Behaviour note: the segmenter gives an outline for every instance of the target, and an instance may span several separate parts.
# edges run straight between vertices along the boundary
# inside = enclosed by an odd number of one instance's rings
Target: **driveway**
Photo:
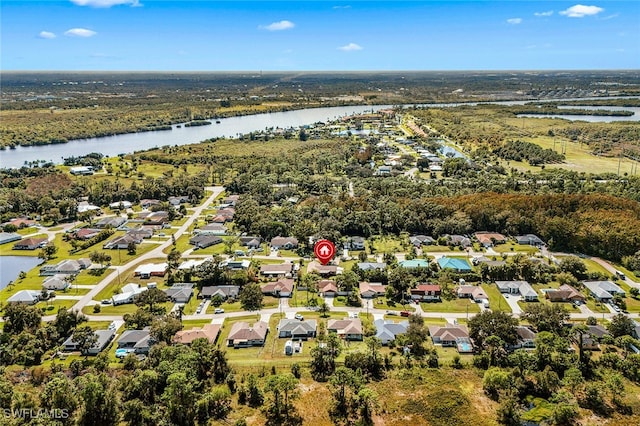
[[[511,308],[513,314],[520,315],[522,312],[522,310],[517,302],[521,300],[521,296],[512,294],[503,294],[504,299]]]

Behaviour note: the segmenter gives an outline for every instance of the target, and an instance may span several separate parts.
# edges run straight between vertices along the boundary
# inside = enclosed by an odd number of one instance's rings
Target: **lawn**
[[[495,285],[489,284],[482,284],[482,287],[489,298],[490,309],[494,311],[501,311],[505,312],[510,313],[512,312],[511,307],[503,299],[503,297],[499,290]]]
[[[86,315],[92,315],[105,316],[116,315],[133,314],[139,308],[134,304],[123,304],[118,306],[106,305],[100,305],[102,310],[98,313],[93,313],[93,306],[85,306],[82,311]],[[164,306],[167,313],[174,307],[174,303],[170,302],[167,302],[159,305],[160,306]]]
[[[478,304],[467,298],[463,299],[456,298],[451,300],[444,300],[439,303],[419,303],[424,312],[460,313],[477,313],[481,311]]]
[[[533,254],[538,252],[538,250],[535,246],[517,244],[508,242],[510,243],[499,244],[492,248],[497,252],[502,253],[516,252],[521,252],[529,254]]]
[[[398,237],[382,236],[374,236],[373,239],[373,247],[376,254],[390,253],[403,252],[405,251],[404,245],[402,239]]]
[[[620,280],[616,283],[626,292],[627,296],[624,299],[626,303],[627,307],[627,312],[637,313],[640,312],[640,300],[635,298],[631,297],[629,292],[630,288],[628,284]]]
[[[55,315],[60,308],[64,307],[70,309],[78,300],[57,300],[54,298],[47,301],[37,302],[36,306],[40,308],[46,308],[45,315]]]

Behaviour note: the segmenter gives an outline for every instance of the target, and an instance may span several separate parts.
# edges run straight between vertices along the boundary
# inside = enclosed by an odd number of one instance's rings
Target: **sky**
[[[28,1],[1,0],[0,5],[0,70],[141,71],[285,71],[487,70],[640,69],[640,1],[579,0],[575,1],[270,1],[74,0]]]

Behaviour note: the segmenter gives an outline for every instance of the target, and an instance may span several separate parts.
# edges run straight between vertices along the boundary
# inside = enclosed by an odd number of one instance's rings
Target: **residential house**
[[[313,319],[300,321],[296,319],[281,319],[277,327],[279,338],[284,338],[301,339],[305,340],[316,337],[317,321]]]
[[[390,320],[379,319],[373,322],[376,328],[376,333],[375,337],[379,339],[383,345],[387,346],[390,342],[395,340],[398,335],[406,333],[409,323],[408,321],[404,321],[396,323]]]
[[[213,235],[205,234],[199,234],[189,239],[189,244],[193,245],[197,248],[206,248],[214,245],[221,244],[223,241],[221,237]]]
[[[127,234],[114,238],[103,245],[103,249],[110,249],[108,250],[117,249],[127,249],[132,244],[137,245],[142,242],[142,238],[138,236]]]
[[[432,245],[436,243],[435,239],[429,236],[421,235],[413,235],[415,236],[410,236],[409,239],[410,243],[417,248],[418,248],[424,245]]]
[[[607,329],[601,325],[597,324],[598,325],[587,325],[588,330],[587,334],[582,334],[582,348],[592,350],[601,350],[599,345],[602,339],[606,335],[610,335]],[[580,342],[580,336],[576,332],[575,339],[576,342]]]
[[[537,236],[533,234],[525,234],[527,235],[517,236],[515,238],[518,244],[523,245],[529,245],[537,247],[543,247],[545,244],[543,240],[542,240]]]
[[[156,206],[161,205],[161,201],[156,199],[142,199],[141,201],[140,199],[140,204],[143,209],[148,209],[153,206]]]
[[[441,288],[439,285],[429,284],[420,284],[415,288],[410,290],[412,300],[415,300],[431,302],[438,302],[442,300],[440,298],[441,294]]]
[[[233,271],[244,270],[248,270],[251,265],[251,261],[247,259],[227,259],[221,262],[221,266]]]
[[[184,271],[187,270],[193,270],[199,267],[203,264],[207,262],[212,261],[212,257],[207,257],[209,258],[197,259],[189,259],[183,262],[178,266],[178,270]]]
[[[14,244],[12,248],[14,250],[34,250],[42,247],[48,242],[47,238],[26,238]]]
[[[235,206],[239,200],[240,196],[241,195],[233,194],[228,196],[223,199],[223,204],[229,205],[231,206]]]
[[[101,231],[100,229],[92,228],[84,228],[74,231],[73,235],[76,239],[83,240],[87,240],[92,238],[98,235]]]
[[[517,335],[517,340],[515,344],[509,346],[509,350],[524,349],[531,349],[535,348],[535,339],[537,335],[531,328],[524,326],[516,326],[515,330]]]
[[[262,265],[260,270],[260,274],[269,277],[285,277],[289,276],[290,277],[293,271],[293,264],[289,262],[278,264],[268,264]]]
[[[117,216],[108,217],[102,218],[96,222],[94,226],[101,229],[108,228],[118,228],[123,225],[124,225],[127,220],[125,217]]]
[[[550,289],[545,292],[545,298],[549,299],[552,302],[579,302],[584,303],[586,298],[577,290],[573,287],[569,285],[565,284],[556,289]]]
[[[79,214],[91,211],[95,212],[99,215],[102,214],[102,210],[98,206],[90,204],[86,201],[82,201],[77,204],[77,211]]]
[[[40,268],[39,274],[42,276],[65,275],[72,275],[80,273],[80,271],[87,268],[91,265],[91,261],[87,258],[76,259],[78,260],[71,259],[63,260],[54,265],[45,265]]]
[[[97,355],[106,348],[115,336],[115,330],[95,330],[94,333],[97,337],[97,339],[93,346],[84,352],[83,351],[83,355]],[[76,351],[81,350],[78,343],[74,340],[74,336],[72,335],[63,343],[63,347],[65,351]]]
[[[358,318],[349,318],[347,319],[329,319],[327,326],[327,331],[335,333],[342,339],[350,341],[363,341],[363,330],[361,320]]]
[[[428,327],[430,335],[434,344],[440,344],[444,347],[456,347],[459,353],[473,353],[473,346],[471,342],[467,328],[463,325],[451,324],[448,323],[444,326],[438,326],[436,325]]]
[[[227,340],[228,346],[233,346],[234,348],[238,348],[254,346],[263,346],[269,330],[267,323],[262,321],[255,322],[252,326],[245,322],[239,321],[232,324]]]
[[[118,201],[110,203],[109,206],[110,209],[116,209],[123,210],[132,208],[132,203],[129,201],[124,200],[122,201]]]
[[[143,354],[147,355],[149,353],[150,349],[154,342],[150,335],[149,327],[142,330],[125,330],[117,341],[117,345],[118,349],[127,349],[137,354]]]
[[[71,167],[69,171],[70,171],[70,174],[75,175],[93,175],[94,171],[92,167],[88,166],[78,166],[74,167]]]
[[[232,222],[236,212],[235,208],[231,207],[224,207],[226,208],[219,209],[216,213],[217,217],[218,216],[224,217],[226,222]]]
[[[142,287],[138,284],[130,283],[122,287],[120,294],[116,294],[112,296],[111,300],[113,305],[116,306],[118,305],[134,303],[136,296],[148,290],[148,287]]]
[[[307,267],[307,273],[314,273],[324,277],[330,276],[334,276],[343,273],[343,268],[330,264],[323,265],[316,261],[311,261]]]
[[[192,344],[195,339],[205,339],[212,344],[216,341],[220,333],[221,325],[219,324],[206,324],[199,328],[197,327],[190,330],[181,330],[176,333],[173,338],[173,343],[188,345]]]
[[[182,195],[178,196],[172,196],[168,197],[168,200],[169,204],[175,207],[185,203],[189,202],[189,197],[185,195]]]
[[[22,217],[20,218],[14,218],[3,224],[1,225],[11,224],[15,226],[20,229],[31,227],[37,225],[37,221]]]
[[[473,271],[471,266],[466,259],[462,258],[442,256],[437,261],[437,262],[441,269],[449,269],[454,271],[463,273]]]
[[[344,244],[344,248],[348,250],[364,250],[365,248],[365,239],[362,237],[358,236],[354,236],[349,238],[348,238],[346,242]]]
[[[262,243],[262,238],[258,236],[240,236],[239,241],[240,245],[246,247],[255,249],[259,248],[261,243]]]
[[[290,250],[298,247],[298,240],[293,237],[278,237],[273,238],[270,243],[270,247],[273,249],[283,249]]]
[[[611,281],[584,281],[584,285],[590,292],[593,297],[598,301],[606,303],[612,301],[615,295],[619,295],[622,297],[626,297],[625,291]]]
[[[375,270],[382,270],[380,271],[386,270],[388,264],[384,263],[372,262],[362,262],[357,264],[359,269],[364,271]]]
[[[70,283],[66,280],[67,276],[65,275],[56,275],[48,277],[44,280],[42,285],[43,289],[53,291],[60,291],[65,290],[70,287]]]
[[[131,229],[125,234],[131,236],[142,241],[142,239],[148,239],[152,237],[154,233],[153,229],[149,227],[139,227],[141,228]]]
[[[231,285],[226,285],[224,286],[210,286],[202,287],[198,297],[204,299],[210,299],[214,298],[218,296],[224,300],[231,298],[236,298],[239,296],[240,288],[239,286]]]
[[[150,225],[164,225],[169,223],[169,215],[167,211],[153,211],[151,212],[143,212],[138,215],[138,219],[142,219],[145,224]]]
[[[151,264],[144,264],[137,267],[134,271],[134,276],[140,277],[142,279],[148,279],[152,277],[163,277],[166,273],[169,264],[165,263]]]
[[[522,297],[524,301],[537,301],[538,297],[537,293],[531,286],[528,282],[524,281],[496,281],[496,285],[501,293],[518,294]]]
[[[21,290],[16,293],[7,299],[7,303],[14,304],[21,304],[32,305],[38,302],[40,298],[41,292],[33,290]]]
[[[457,298],[468,298],[472,299],[475,303],[481,303],[484,301],[488,300],[488,296],[484,290],[481,286],[466,285],[462,285],[457,288]]]
[[[491,232],[477,232],[473,234],[477,240],[485,247],[492,247],[497,244],[501,244],[506,242],[507,240],[505,236],[499,233]]]
[[[217,223],[212,223],[204,226],[193,231],[194,234],[203,235],[211,235],[222,236],[227,234],[227,228],[223,224]]]
[[[500,260],[501,261],[493,260],[485,256],[476,256],[471,259],[471,263],[476,266],[480,265],[481,264],[485,264],[490,267],[500,267],[506,265],[506,261]]]
[[[470,247],[472,244],[471,240],[467,237],[460,235],[447,235],[447,241],[448,239],[450,245],[457,246],[464,248]]]
[[[164,291],[171,302],[184,304],[188,303],[193,295],[193,283],[174,283],[171,288],[164,290]]]
[[[381,297],[385,295],[387,286],[380,283],[359,282],[359,288],[360,296],[363,298],[370,298]]]
[[[405,260],[398,263],[399,267],[410,269],[423,268],[428,268],[430,264],[429,261],[422,259],[414,259],[410,260]]]
[[[262,293],[266,295],[270,295],[276,297],[291,297],[293,292],[294,284],[294,280],[289,278],[282,278],[276,282],[271,282],[261,287]]]
[[[15,233],[10,233],[0,232],[0,244],[3,244],[11,242],[18,241],[22,239],[22,235]]]
[[[317,284],[319,294],[323,297],[334,297],[338,294],[338,289],[335,281],[331,280],[320,280]]]

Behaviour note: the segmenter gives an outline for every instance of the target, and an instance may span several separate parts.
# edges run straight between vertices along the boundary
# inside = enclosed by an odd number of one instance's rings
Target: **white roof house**
[[[39,301],[40,293],[39,291],[31,290],[22,290],[9,297],[7,300],[8,303],[27,304],[31,305],[36,303]]]
[[[112,301],[113,305],[118,305],[130,303],[134,303],[135,296],[148,290],[148,287],[141,287],[137,284],[129,283],[122,288],[122,293],[118,294],[112,296]]]
[[[43,282],[43,288],[47,290],[64,290],[70,287],[70,283],[66,279],[66,275],[57,274],[57,275],[47,277]]]

